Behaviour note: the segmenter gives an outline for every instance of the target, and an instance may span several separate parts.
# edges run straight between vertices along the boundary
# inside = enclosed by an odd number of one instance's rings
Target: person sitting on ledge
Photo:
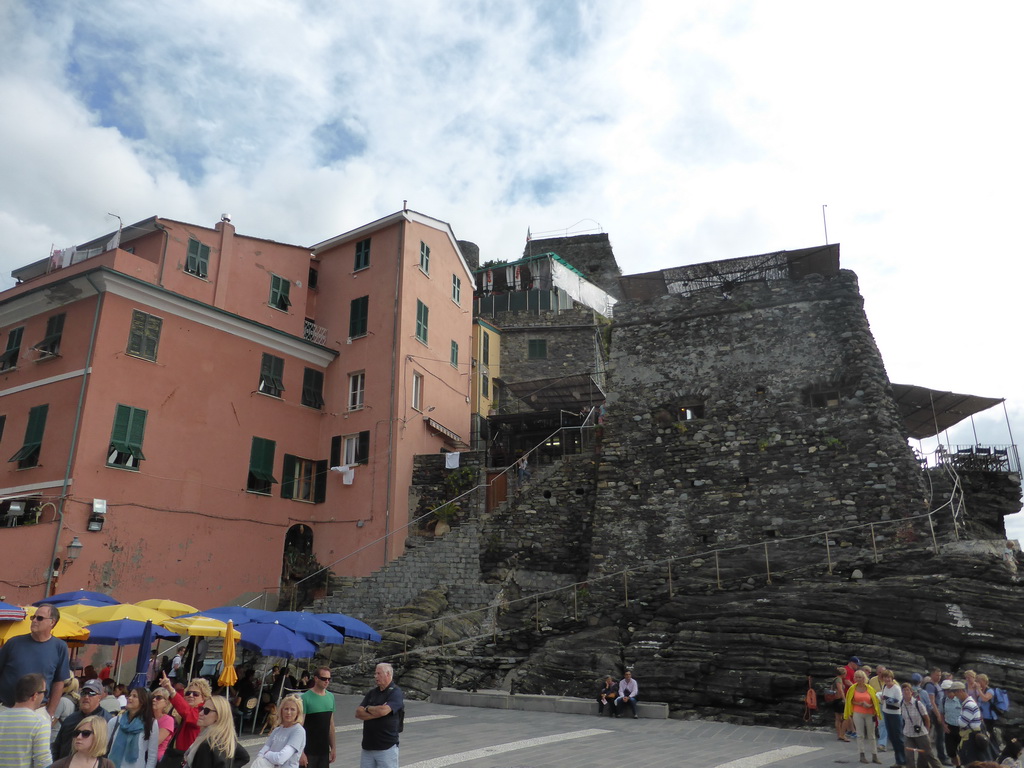
[[[615,699],[617,695],[618,688],[612,677],[609,676],[605,678],[604,683],[597,697],[597,701],[599,708],[598,714],[599,716],[605,713],[605,706],[607,703],[607,712],[609,716],[614,716],[616,708],[615,705]]]
[[[632,672],[628,670],[624,673],[624,678],[619,682],[618,691],[618,698],[616,702],[616,717],[620,717],[625,705],[629,706],[633,714],[633,719],[638,719],[636,704],[636,698],[638,694],[638,684],[632,677]]]

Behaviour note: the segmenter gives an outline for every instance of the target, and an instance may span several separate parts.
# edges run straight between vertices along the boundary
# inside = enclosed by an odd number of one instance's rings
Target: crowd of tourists
[[[152,660],[149,684],[129,689],[98,677],[82,679],[71,675],[66,643],[51,634],[60,616],[57,607],[43,604],[33,617],[31,634],[10,639],[0,647],[0,768],[243,768],[300,768],[327,768],[335,759],[335,696],[327,690],[332,676],[328,666],[297,678],[276,667],[262,684],[275,698],[265,712],[268,740],[254,757],[238,741],[235,720],[243,721],[246,706],[242,695],[256,692],[254,672],[240,669],[239,685],[216,691],[205,677],[188,678],[177,656],[169,670]],[[361,764],[364,768],[398,768],[398,735],[405,714],[402,692],[393,682],[393,669],[386,663],[376,668],[375,683],[354,713],[363,724]]]
[[[943,766],[1020,766],[1021,744],[1014,738],[1002,743],[999,724],[1010,706],[1006,691],[992,685],[987,675],[966,669],[959,678],[938,668],[907,675],[902,681],[882,664],[873,668],[852,656],[847,665],[838,667],[825,692],[825,700],[832,708],[837,739],[845,742],[857,740],[860,763],[881,764],[879,753],[891,749],[895,766],[939,768]]]

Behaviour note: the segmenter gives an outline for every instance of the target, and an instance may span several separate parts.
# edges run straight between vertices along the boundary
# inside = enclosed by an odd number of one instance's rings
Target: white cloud
[[[1015,38],[1024,10],[1004,3],[976,3],[968,15],[954,3],[749,3],[519,2],[330,3],[270,0],[203,3],[193,0],[153,6],[133,0],[0,3],[0,242],[0,274],[45,255],[50,245],[85,241],[114,227],[109,211],[131,222],[154,214],[212,224],[226,210],[243,233],[309,244],[396,210],[408,199],[411,207],[451,222],[458,236],[480,243],[483,259],[518,255],[527,232],[563,230],[593,220],[610,233],[623,269],[630,272],[819,244],[824,238],[821,205],[826,204],[829,240],[842,242],[844,266],[857,271],[875,335],[893,380],[1008,398],[1017,434],[1023,434],[1024,381],[1016,353],[1017,289],[1024,274],[1015,225],[1022,207],[1023,122],[1015,97],[1024,56]]]

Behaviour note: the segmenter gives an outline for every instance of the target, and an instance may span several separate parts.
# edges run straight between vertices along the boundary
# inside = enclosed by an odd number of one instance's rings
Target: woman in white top
[[[128,696],[125,711],[114,720],[108,756],[117,768],[155,768],[158,757],[160,739],[159,728],[155,721],[149,691],[140,687],[132,690]]]
[[[906,765],[901,717],[900,711],[903,694],[899,685],[894,682],[893,673],[888,669],[879,674],[879,680],[882,686],[878,694],[887,733],[892,745],[896,765]]]
[[[266,744],[259,751],[258,756],[266,758],[271,764],[285,768],[297,768],[305,746],[306,735],[302,724],[304,720],[304,711],[302,699],[295,695],[289,695],[283,699],[278,709],[281,724],[271,732]]]

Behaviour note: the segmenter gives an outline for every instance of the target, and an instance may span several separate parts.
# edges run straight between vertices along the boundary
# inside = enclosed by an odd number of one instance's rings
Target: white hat
[[[944,680],[939,687],[943,690],[949,690],[953,684],[953,680]]]

